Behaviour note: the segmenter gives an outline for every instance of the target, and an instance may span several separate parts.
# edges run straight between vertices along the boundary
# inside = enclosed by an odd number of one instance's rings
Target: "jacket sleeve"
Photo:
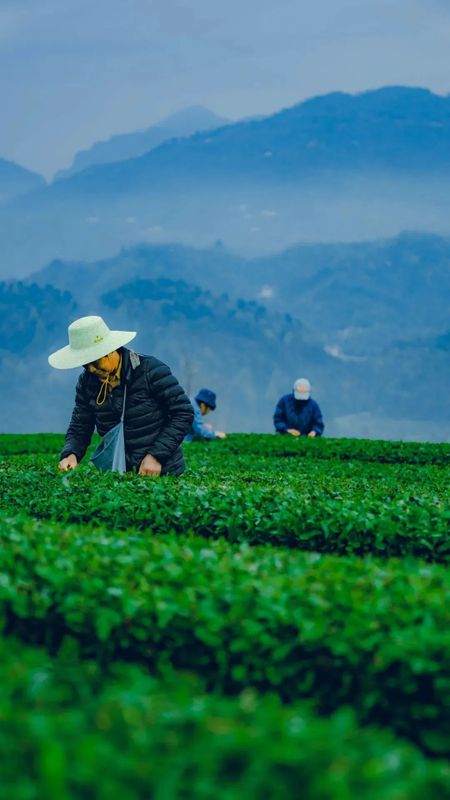
[[[75,404],[70,423],[66,434],[64,446],[60,456],[61,459],[71,454],[75,454],[79,463],[82,460],[89,445],[91,440],[95,425],[95,413],[88,403],[83,382],[83,373],[77,382]]]
[[[325,427],[321,411],[319,405],[315,402],[314,409],[314,413],[312,423],[312,429],[318,436],[322,435]]]
[[[192,426],[195,438],[201,438],[211,440],[216,438],[216,435],[214,431],[207,428],[203,420],[203,417],[200,410],[194,407],[194,420]]]
[[[155,359],[152,364],[147,367],[147,379],[149,390],[163,409],[166,420],[166,424],[162,429],[159,436],[148,452],[163,465],[167,462],[177,449],[191,428],[194,416],[194,411],[189,399],[167,365]]]
[[[275,428],[278,433],[287,433],[287,425],[285,417],[285,407],[284,398],[281,398],[278,403],[275,410],[273,418]]]

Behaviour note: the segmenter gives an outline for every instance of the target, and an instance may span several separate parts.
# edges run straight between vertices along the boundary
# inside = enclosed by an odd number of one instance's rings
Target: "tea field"
[[[60,475],[56,468],[62,436],[0,436],[0,603],[2,626],[0,645],[0,784],[8,800],[104,800],[118,797],[128,800],[285,800],[419,800],[450,797],[450,647],[448,562],[450,558],[450,445],[234,435],[223,441],[185,445],[188,469],[181,479],[102,475],[87,463],[74,472]]]

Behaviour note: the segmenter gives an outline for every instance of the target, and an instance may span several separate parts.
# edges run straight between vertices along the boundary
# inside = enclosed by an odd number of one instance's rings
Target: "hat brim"
[[[68,345],[54,352],[48,357],[48,361],[51,366],[57,369],[68,369],[80,367],[86,364],[91,363],[105,356],[132,341],[136,336],[138,332],[124,331],[110,331],[108,335],[102,342],[83,349],[75,349]]]
[[[311,393],[309,392],[300,392],[294,391],[295,399],[300,400],[306,400],[310,399]]]

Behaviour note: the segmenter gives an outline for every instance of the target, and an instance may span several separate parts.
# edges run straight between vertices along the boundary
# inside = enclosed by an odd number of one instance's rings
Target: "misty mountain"
[[[2,159],[0,159],[0,206],[8,203],[14,199],[20,196],[45,186],[45,181],[43,177],[13,162]]]
[[[68,169],[59,171],[55,176],[56,180],[69,177],[79,172],[96,165],[121,161],[138,157],[161,145],[165,141],[181,137],[186,137],[201,131],[206,131],[226,125],[229,121],[201,106],[193,106],[175,113],[148,128],[128,133],[114,135],[107,140],[94,143],[91,147],[76,154],[72,166]]]
[[[450,239],[428,234],[404,233],[394,239],[372,242],[326,245],[299,245],[268,257],[248,259],[238,256],[220,245],[202,250],[176,245],[141,245],[123,250],[115,257],[92,263],[55,261],[30,278],[41,286],[48,284],[72,293],[84,304],[134,279],[152,280],[166,278],[197,284],[217,294],[225,292],[235,299],[243,296],[263,304],[273,313],[288,313],[301,319],[333,357],[344,361],[370,356],[395,343],[406,340],[417,342],[441,335],[449,326],[448,299],[450,295]]]
[[[315,98],[263,119],[243,121],[186,138],[167,141],[139,158],[95,166],[12,204],[0,213],[0,233],[4,247],[4,277],[23,276],[34,266],[54,259],[95,260],[116,253],[122,246],[144,241],[160,244],[169,241],[205,248],[219,240],[243,255],[263,255],[303,241],[361,241],[396,235],[402,230],[418,229],[450,235],[450,196],[448,189],[450,166],[450,99],[422,89],[392,87],[353,96],[340,93]]]
[[[227,428],[247,430],[270,430],[272,413],[279,394],[291,388],[293,366],[298,367],[300,353],[303,370],[314,374],[317,392],[321,386],[341,383],[342,366],[329,357],[312,337],[304,332],[301,322],[287,315],[270,313],[259,303],[243,300],[233,301],[225,294],[218,296],[186,282],[161,279],[131,281],[89,302],[80,303],[70,293],[31,284],[0,284],[0,381],[1,425],[2,431],[63,430],[67,424],[73,402],[77,370],[55,371],[48,366],[47,355],[67,342],[67,325],[72,319],[87,313],[102,313],[112,328],[133,327],[140,333],[134,345],[138,351],[156,355],[169,363],[189,393],[195,393],[201,385],[210,385],[218,390],[221,410],[215,416]],[[342,397],[341,408],[345,411],[350,405]]]
[[[249,175],[258,179],[284,179],[289,181],[324,170],[412,171],[417,174],[431,170],[450,170],[450,97],[441,97],[427,90],[392,87],[352,96],[339,92],[309,100],[265,118],[238,122],[209,132],[206,138],[202,133],[177,141],[170,141],[131,163],[99,167],[65,185],[70,192],[72,187],[81,192],[87,188],[102,191],[102,184],[123,191],[146,184],[147,180],[186,175],[224,176],[224,169],[240,176]]]
[[[61,291],[74,300],[77,314],[103,313],[112,325],[142,331],[137,347],[158,353],[172,365],[182,381],[191,387],[210,383],[224,400],[217,415],[224,427],[240,430],[271,430],[272,405],[278,395],[288,391],[295,377],[309,376],[328,420],[328,434],[441,440],[450,438],[450,419],[446,399],[450,390],[450,362],[448,355],[450,256],[450,240],[428,235],[404,234],[393,240],[360,244],[300,246],[266,258],[244,259],[219,246],[206,250],[175,246],[143,245],[122,251],[115,257],[90,264],[55,261],[30,279],[44,291]],[[73,306],[66,306],[64,326],[72,320]]]
[[[391,240],[350,244],[294,247],[276,256],[257,260],[258,280],[270,288],[272,295],[271,308],[282,308],[293,313],[296,308],[303,320],[315,330],[325,332],[337,355],[344,358],[346,353],[353,357],[368,355],[399,340],[415,340],[447,329],[449,322],[448,299],[450,295],[450,239],[429,234],[406,232]]]

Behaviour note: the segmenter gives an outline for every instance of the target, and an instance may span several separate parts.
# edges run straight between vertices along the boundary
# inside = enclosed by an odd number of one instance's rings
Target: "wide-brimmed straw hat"
[[[56,369],[67,369],[79,367],[97,360],[125,345],[136,337],[136,332],[128,331],[111,331],[101,316],[87,316],[76,320],[68,326],[68,332],[69,344],[53,353],[48,358],[49,364]]]

